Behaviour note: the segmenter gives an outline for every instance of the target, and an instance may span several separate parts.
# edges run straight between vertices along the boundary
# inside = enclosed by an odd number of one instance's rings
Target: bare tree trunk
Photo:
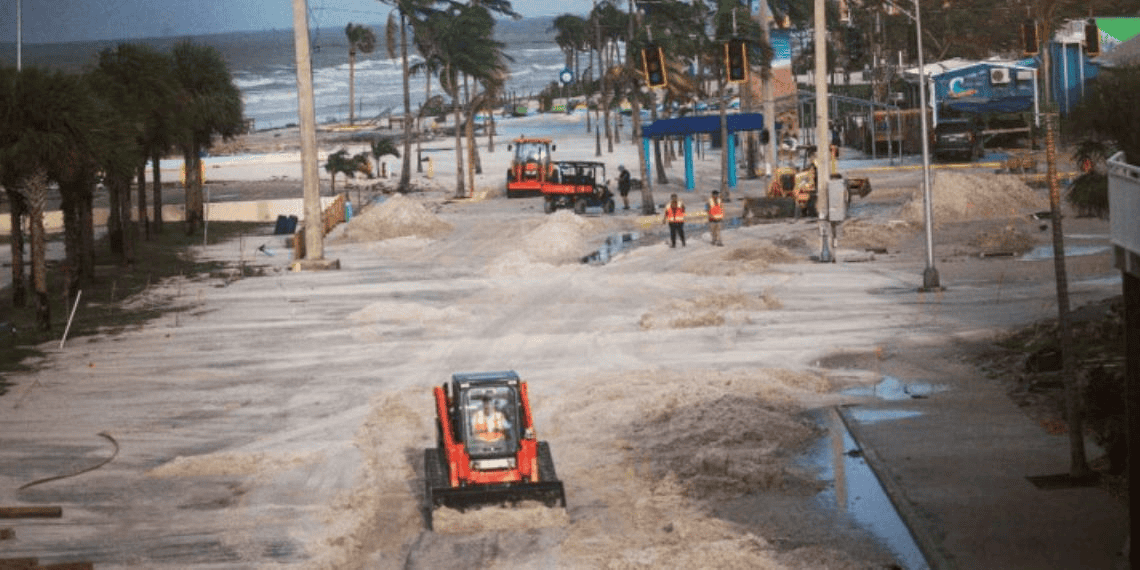
[[[453,109],[455,124],[455,145],[456,167],[456,197],[461,198],[467,197],[465,188],[464,167],[461,125],[462,121],[461,116],[461,104],[459,100],[459,90],[457,86],[451,85],[454,91],[453,100]]]
[[[27,202],[31,243],[31,268],[33,287],[35,298],[36,320],[38,329],[45,332],[51,330],[46,264],[46,234],[44,226],[44,216],[48,187],[47,176],[41,171],[37,171],[28,179],[21,189]]]
[[[402,192],[406,192],[410,189],[411,159],[410,153],[411,149],[411,110],[409,76],[406,15],[401,12],[400,17],[402,72],[403,76],[403,93],[405,110],[403,156],[401,175],[398,189]]]
[[[198,154],[198,147],[196,143],[192,148],[184,152],[184,162],[186,170],[185,201],[186,235],[195,235],[204,219],[204,207],[202,181],[200,173],[200,158]]]
[[[84,279],[82,263],[82,227],[80,198],[76,188],[83,183],[71,180],[60,184],[61,205],[64,227],[65,261],[65,275],[68,281],[65,285],[68,299],[73,298]]]
[[[157,235],[163,233],[163,221],[162,208],[163,206],[160,161],[161,157],[156,150],[152,155],[151,159],[152,165],[152,181],[154,200],[154,231]]]
[[[93,209],[94,195],[94,188],[91,182],[86,183],[78,200],[80,228],[81,272],[86,279],[95,279],[95,239]]]
[[[107,231],[107,237],[110,251],[117,256],[121,256],[123,252],[123,240],[121,215],[122,211],[120,204],[122,198],[120,194],[122,189],[121,185],[116,182],[113,176],[108,175],[105,181],[108,194],[108,198],[109,206],[108,210]],[[187,188],[187,197],[190,191]],[[189,216],[189,211],[187,208],[187,216]]]
[[[10,205],[10,218],[11,230],[10,241],[12,276],[12,301],[13,307],[25,307],[27,302],[27,290],[24,272],[24,253],[25,237],[22,224],[26,210],[26,203],[21,193],[13,189],[6,189]]]
[[[142,229],[142,234],[148,242],[150,239],[150,226],[148,218],[146,190],[146,181],[145,170],[146,162],[145,159],[138,169],[137,185],[138,183],[138,224]]]
[[[354,78],[354,72],[356,55],[355,51],[350,50],[349,55],[350,70],[349,86],[350,90],[349,97],[349,124],[353,126],[355,117],[355,101]]]

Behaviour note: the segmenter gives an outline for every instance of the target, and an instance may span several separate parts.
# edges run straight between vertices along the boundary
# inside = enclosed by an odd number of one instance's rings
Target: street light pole
[[[17,26],[17,71],[22,70],[22,7],[21,9],[22,0],[17,0],[17,10],[16,14]]]
[[[914,0],[917,43],[917,51],[919,71],[920,118],[922,143],[924,215],[926,246],[926,266],[924,270],[922,291],[935,291],[940,290],[939,275],[934,263],[934,258],[932,228],[932,214],[929,144],[929,129],[927,115],[926,76],[923,51],[920,0]]]

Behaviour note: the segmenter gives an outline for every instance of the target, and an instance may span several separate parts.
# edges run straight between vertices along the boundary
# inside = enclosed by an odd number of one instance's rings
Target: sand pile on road
[[[819,433],[795,401],[824,394],[831,388],[826,378],[813,372],[755,369],[725,371],[706,370],[688,371],[651,370],[577,378],[576,399],[534,400],[544,423],[561,480],[566,481],[571,520],[551,567],[635,569],[712,568],[766,569],[807,568],[812,566],[793,551],[781,552],[767,541],[709,513],[712,506],[722,495],[793,490],[800,495],[805,486],[817,485],[814,473],[797,474],[792,459]],[[842,553],[808,543],[812,560],[843,559]],[[836,568],[876,567],[867,563]],[[551,414],[549,402],[562,402]]]
[[[548,507],[537,501],[525,501],[518,505],[510,506],[490,505],[461,512],[450,508],[442,507],[435,510],[433,514],[433,531],[442,534],[455,534],[555,527],[565,527],[570,523],[566,510],[561,507]]]
[[[794,452],[822,433],[811,420],[801,415],[800,410],[789,405],[734,395],[725,395],[716,398],[685,403],[658,412],[634,424],[632,436],[651,455],[655,472],[662,476],[666,473],[675,474],[684,486],[686,495],[698,498],[739,496],[747,493],[807,485],[812,483],[790,472],[785,465]]]
[[[399,194],[394,194],[382,203],[368,207],[346,224],[342,240],[350,242],[359,242],[383,240],[405,236],[415,236],[435,238],[445,235],[452,230],[452,226],[429,211],[419,202]]]
[[[551,270],[555,267],[549,263],[537,262],[533,260],[529,254],[522,250],[513,250],[495,258],[486,266],[485,273],[490,276],[496,277],[507,276],[519,276],[531,274],[544,273]]]
[[[766,290],[760,295],[748,294],[737,291],[733,292],[715,292],[687,300],[674,300],[662,304],[642,315],[638,325],[644,330],[667,328],[677,329],[724,325],[729,322],[744,322],[749,319],[746,313],[777,309],[783,305],[771,292]]]
[[[522,246],[506,252],[489,262],[485,271],[489,276],[514,276],[546,272],[554,265],[578,263],[590,252],[586,241],[599,231],[598,223],[582,217],[569,210],[559,210],[545,217],[541,224],[522,235],[516,242]]]
[[[526,251],[532,260],[554,263],[576,262],[589,253],[587,249],[586,239],[598,231],[593,222],[568,210],[562,209],[548,216],[543,223],[523,237],[523,243]]]
[[[1036,241],[1033,236],[1028,233],[1023,229],[1010,224],[1001,228],[991,229],[984,229],[975,234],[969,241],[969,245],[978,249],[985,253],[1007,253],[1022,254],[1034,248]]]
[[[899,242],[920,230],[921,226],[896,219],[886,223],[875,223],[859,219],[849,219],[842,224],[838,241],[839,247],[859,249],[890,249],[896,247]]]
[[[773,264],[791,262],[797,259],[788,250],[765,240],[754,239],[731,245],[718,256],[703,255],[689,257],[682,266],[683,271],[700,275],[723,275],[728,276],[764,272]]]
[[[429,391],[422,389],[410,389],[400,392],[388,392],[374,398],[370,403],[369,414],[355,435],[354,444],[363,458],[353,488],[341,493],[326,505],[319,517],[324,535],[310,540],[304,549],[311,557],[304,566],[319,569],[360,568],[403,568],[403,547],[411,543],[424,527],[417,491],[422,485],[422,448],[430,446],[430,413],[432,402]]]
[[[318,462],[322,459],[320,452],[275,453],[257,452],[246,453],[234,452],[216,453],[186,457],[178,457],[145,473],[152,477],[234,476],[243,475],[263,475],[287,470]]]
[[[1005,174],[977,174],[947,171],[937,171],[932,182],[932,195],[933,217],[936,225],[943,223],[985,219],[996,219],[1017,217],[1026,213],[1048,209],[1048,197],[1030,188],[1016,176]],[[922,197],[920,193],[901,208],[900,214],[903,220],[920,225],[924,221]]]

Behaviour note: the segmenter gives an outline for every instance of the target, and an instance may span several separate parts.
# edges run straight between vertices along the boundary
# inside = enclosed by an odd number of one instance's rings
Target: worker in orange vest
[[[504,438],[507,426],[507,422],[503,413],[495,408],[492,399],[485,399],[483,408],[475,412],[472,416],[472,430],[475,436],[484,441],[491,442],[502,440]]]
[[[718,246],[723,246],[721,239],[721,232],[724,213],[723,204],[719,195],[719,191],[714,190],[706,205],[706,209],[708,216],[708,224],[710,231],[712,244]]]
[[[685,206],[678,198],[677,194],[671,194],[670,201],[665,208],[664,223],[668,224],[670,231],[671,247],[675,248],[678,236],[679,236],[683,247],[686,246],[685,240],[684,229]]]

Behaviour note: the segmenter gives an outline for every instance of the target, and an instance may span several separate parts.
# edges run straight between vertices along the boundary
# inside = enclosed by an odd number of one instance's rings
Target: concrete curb
[[[851,436],[863,453],[864,459],[875,475],[903,523],[907,528],[931,570],[953,570],[958,567],[943,555],[938,541],[924,530],[926,526],[922,524],[922,519],[907,497],[905,490],[891,477],[886,463],[875,450],[867,445],[868,438],[863,436],[860,425],[849,413],[847,404],[833,407],[836,413]]]

